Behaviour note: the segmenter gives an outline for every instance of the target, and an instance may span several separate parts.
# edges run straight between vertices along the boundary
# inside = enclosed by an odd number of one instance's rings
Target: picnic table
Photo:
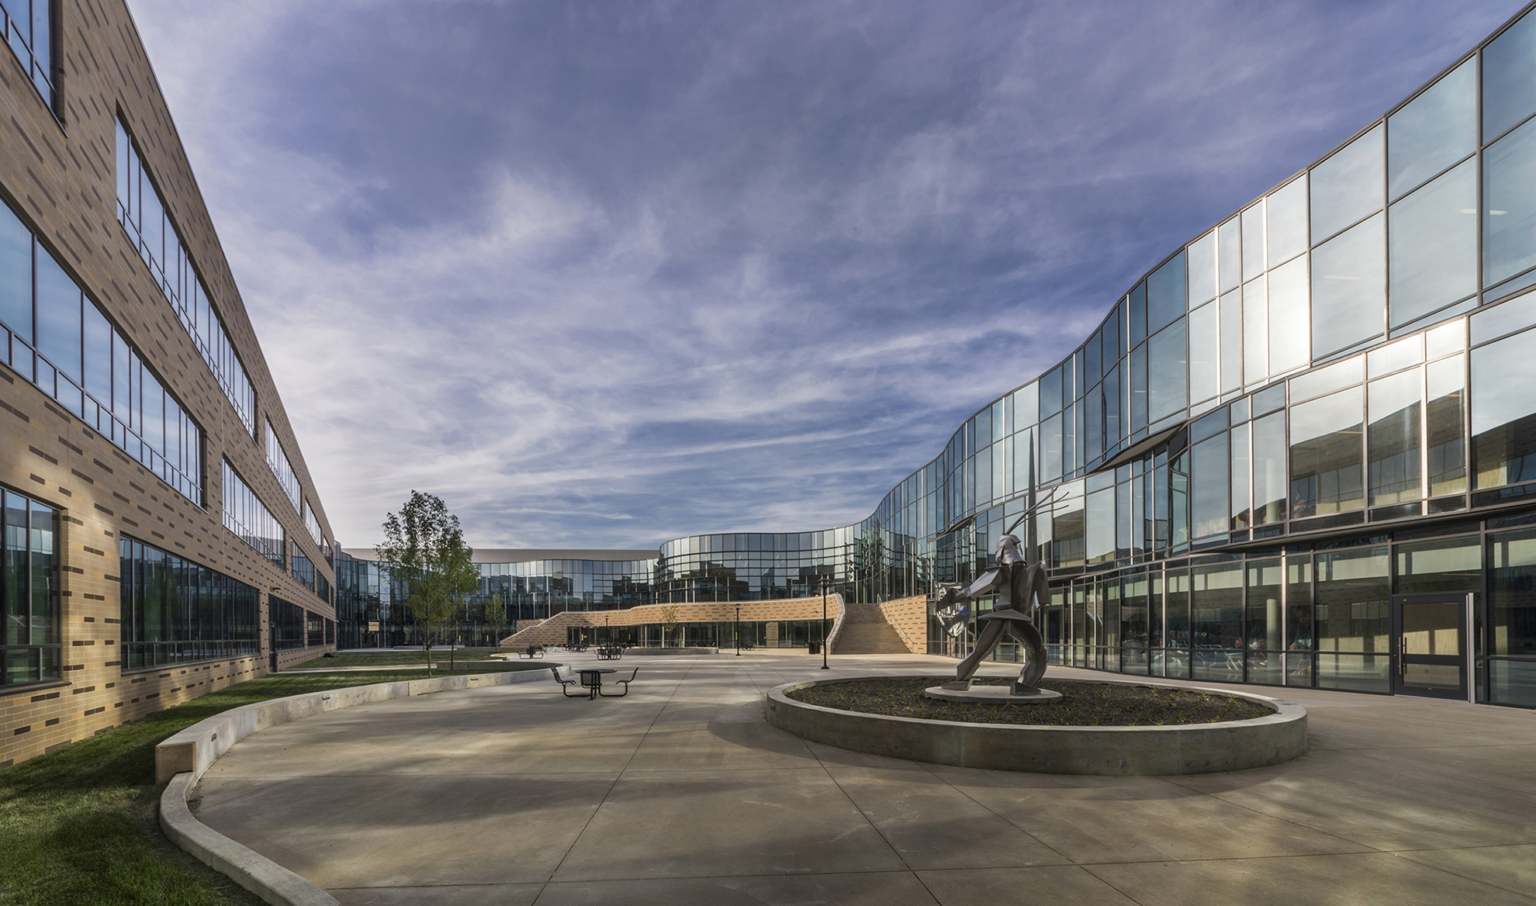
[[[623,648],[615,646],[609,647],[600,647],[597,651],[598,659],[605,660],[621,659],[623,655]]]
[[[588,689],[588,699],[595,699],[600,693],[602,685],[602,675],[615,673],[612,668],[584,668],[577,671],[581,678],[581,685]]]

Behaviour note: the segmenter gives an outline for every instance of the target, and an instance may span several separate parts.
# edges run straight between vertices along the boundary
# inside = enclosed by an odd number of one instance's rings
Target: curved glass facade
[[[999,534],[1022,514],[1031,460],[1052,505],[1032,518],[1041,557],[1053,573],[1044,629],[1055,661],[1143,675],[1438,695],[1536,707],[1536,330],[1536,218],[1536,13],[1518,19],[1337,149],[1178,248],[1109,304],[1107,316],[1078,349],[1035,379],[991,401],[959,427],[936,458],[895,485],[866,520],[818,532],[697,534],[662,543],[656,561],[636,561],[627,577],[663,603],[814,595],[823,577],[851,600],[876,601],[929,593],[936,583],[968,581],[985,568]],[[623,606],[602,561],[582,560],[487,572],[487,580],[544,617],[556,606]],[[968,644],[930,623],[930,651],[960,655]]]

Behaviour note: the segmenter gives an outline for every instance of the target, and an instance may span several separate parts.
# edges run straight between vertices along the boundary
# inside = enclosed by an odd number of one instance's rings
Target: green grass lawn
[[[273,698],[379,682],[425,678],[421,670],[294,675],[279,674],[250,680],[77,742],[61,750],[0,771],[0,903],[57,904],[259,904],[260,900],[174,846],[159,830],[156,817],[161,788],[154,783],[154,746],[174,733],[224,710]],[[488,665],[481,663],[455,674],[484,673]]]

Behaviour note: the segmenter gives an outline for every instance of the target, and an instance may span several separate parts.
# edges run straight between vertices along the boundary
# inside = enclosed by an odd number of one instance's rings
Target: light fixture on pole
[[[736,615],[736,623],[735,627],[736,643],[736,656],[741,657],[740,620],[740,601],[735,603]]]
[[[828,578],[823,574],[820,578],[823,601],[823,620],[821,626],[822,642],[821,646],[823,655],[823,664],[821,669],[825,670],[829,669],[827,661],[827,648],[826,631],[827,609],[827,598]]]

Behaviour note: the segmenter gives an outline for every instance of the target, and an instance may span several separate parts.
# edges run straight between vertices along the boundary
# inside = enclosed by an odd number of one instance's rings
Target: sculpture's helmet
[[[1025,561],[1021,546],[1017,537],[1011,534],[1004,534],[998,541],[995,552],[996,559],[999,564],[1008,563],[1008,564],[1021,563]]]

